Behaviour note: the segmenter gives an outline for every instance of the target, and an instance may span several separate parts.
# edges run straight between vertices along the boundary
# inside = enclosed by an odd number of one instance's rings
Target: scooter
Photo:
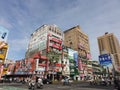
[[[30,81],[28,84],[28,88],[34,90],[35,90],[35,83],[36,85],[35,81]]]
[[[107,86],[107,82],[105,81],[101,81],[100,84],[102,86]]]
[[[66,85],[71,86],[71,82],[70,84],[69,79],[65,79],[63,82],[63,85]]]
[[[43,89],[43,87],[44,87],[42,82],[37,82],[37,88]]]

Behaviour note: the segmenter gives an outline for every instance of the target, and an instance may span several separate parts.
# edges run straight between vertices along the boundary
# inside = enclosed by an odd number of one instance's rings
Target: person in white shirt
[[[38,80],[38,84],[39,82],[42,86],[43,84],[43,82],[41,78],[39,76]]]

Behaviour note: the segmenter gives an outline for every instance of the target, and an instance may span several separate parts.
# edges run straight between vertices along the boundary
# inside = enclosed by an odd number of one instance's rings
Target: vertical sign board
[[[75,75],[77,73],[76,69],[76,65],[78,68],[78,52],[74,50],[70,49],[68,49],[68,53],[70,62],[70,71],[71,75]]]
[[[74,53],[74,59],[76,62],[76,66],[78,66],[78,52],[76,50]]]
[[[74,50],[70,49],[68,49],[68,55],[70,66],[70,75],[75,75],[74,65],[75,67],[74,63],[75,65],[74,61],[74,57],[73,54],[74,54]]]
[[[103,65],[107,66],[111,64],[112,64],[112,59],[110,54],[103,54],[99,56],[99,61],[101,65]]]
[[[1,26],[0,27],[0,62],[4,63],[4,61],[6,57],[8,46],[6,43],[8,36],[8,30]]]

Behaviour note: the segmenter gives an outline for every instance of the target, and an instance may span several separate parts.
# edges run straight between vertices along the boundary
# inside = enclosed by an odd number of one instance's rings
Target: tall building
[[[69,67],[70,65],[68,57],[69,57],[68,54],[68,47],[67,47],[63,45],[62,48],[62,75],[65,76],[70,76],[70,68]]]
[[[36,53],[40,51],[41,51],[42,55],[46,55],[46,51],[47,52],[52,48],[57,52],[58,50],[58,52],[62,49],[61,45],[62,47],[61,43],[62,44],[63,35],[62,32],[58,26],[54,25],[44,25],[40,27],[36,30],[36,31],[31,34],[30,40],[26,54],[27,59],[28,58],[32,56]]]
[[[60,68],[61,58],[59,61],[57,58],[57,61],[54,61],[55,59],[55,57],[61,57],[60,53],[61,55],[62,53],[62,45],[63,37],[63,33],[59,27],[55,25],[43,25],[34,32],[31,35],[29,44],[28,49],[26,53],[26,58],[32,58],[36,59],[36,71],[41,71],[43,72],[48,71],[48,73],[59,72],[60,72],[61,69]],[[53,62],[55,62],[54,64],[54,68],[53,68],[51,63],[52,61],[53,59]]]
[[[119,42],[115,35],[112,33],[109,34],[107,31],[104,35],[97,38],[98,41],[99,51],[100,54],[108,53],[112,55],[113,57],[113,64],[115,64],[115,66],[120,66],[120,47]]]
[[[79,58],[77,59],[79,59],[78,63],[79,63],[78,67],[80,71],[80,76],[83,77],[89,75],[93,74],[92,73],[92,65],[88,65],[87,62],[91,59],[90,54],[90,49],[88,35],[82,32],[79,26],[75,26],[75,27],[69,29],[65,31],[64,32],[64,45],[74,50],[78,51]]]

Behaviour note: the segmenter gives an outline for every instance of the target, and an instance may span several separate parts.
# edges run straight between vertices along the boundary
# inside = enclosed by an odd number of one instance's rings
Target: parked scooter
[[[43,89],[43,82],[41,78],[39,78],[37,84],[37,88]]]
[[[71,82],[70,84],[69,79],[68,77],[65,77],[63,83],[63,85],[67,85],[71,86]]]
[[[105,81],[101,81],[100,84],[102,86],[107,86],[107,82]]]
[[[28,86],[29,89],[35,90],[35,86],[36,84],[34,80],[30,80],[32,81],[29,81]]]
[[[43,89],[44,86],[42,85],[44,84],[38,83],[37,84],[37,88]]]

